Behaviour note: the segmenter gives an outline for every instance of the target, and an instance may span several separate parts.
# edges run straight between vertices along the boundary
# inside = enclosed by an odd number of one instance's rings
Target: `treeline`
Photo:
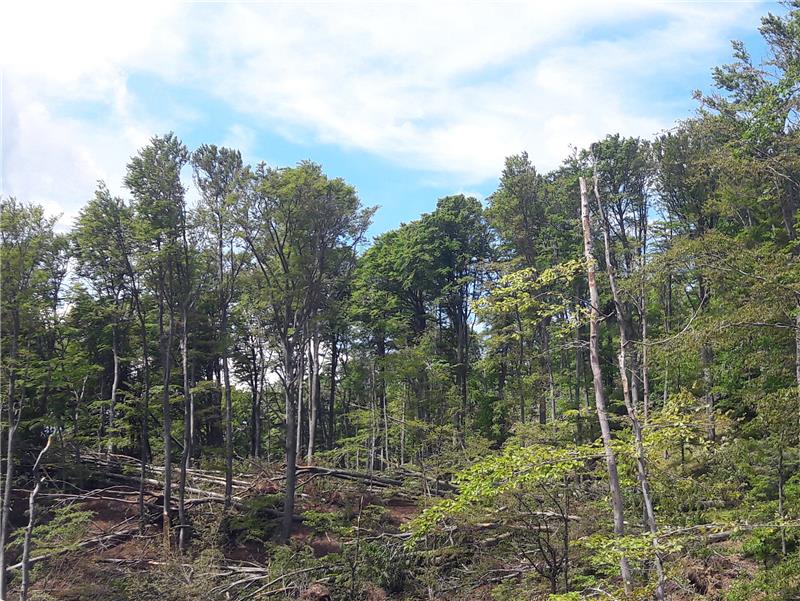
[[[238,150],[206,145],[191,151],[172,134],[155,137],[128,162],[123,199],[101,184],[68,233],[59,233],[40,207],[11,198],[2,200],[2,343],[4,486],[0,547],[8,538],[10,496],[21,449],[40,449],[51,435],[70,446],[137,455],[143,464],[164,464],[164,536],[170,546],[170,498],[178,496],[177,545],[186,549],[192,535],[184,508],[187,468],[199,462],[224,464],[229,504],[235,463],[248,456],[286,461],[282,538],[292,532],[297,464],[319,461],[369,472],[410,464],[434,476],[446,476],[540,426],[540,435],[562,450],[603,439],[618,539],[638,511],[654,540],[663,521],[680,521],[680,504],[663,480],[680,472],[656,474],[647,464],[655,436],[671,434],[664,451],[685,457],[693,449],[722,449],[734,439],[770,441],[758,448],[770,474],[773,452],[781,453],[776,490],[764,494],[780,502],[778,519],[788,520],[785,484],[797,470],[784,456],[797,441],[800,380],[800,278],[796,219],[800,201],[800,141],[797,128],[800,63],[800,12],[793,6],[785,16],[766,16],[761,29],[769,50],[765,64],[755,65],[742,44],[735,44],[735,62],[714,70],[715,92],[700,96],[698,114],[652,140],[611,135],[569,156],[558,170],[539,174],[526,152],[506,159],[498,189],[483,202],[461,195],[440,198],[434,210],[369,242],[364,237],[374,210],[363,206],[354,188],[308,161],[288,168],[245,165]],[[615,445],[630,442],[633,486],[616,472]],[[568,563],[557,556],[545,571],[555,591]],[[191,173],[200,201],[190,207],[181,175]],[[618,557],[627,589],[632,578],[626,550]],[[662,552],[655,544],[652,561],[661,573]],[[794,544],[781,527],[782,552]],[[662,572],[655,594],[663,596]]]

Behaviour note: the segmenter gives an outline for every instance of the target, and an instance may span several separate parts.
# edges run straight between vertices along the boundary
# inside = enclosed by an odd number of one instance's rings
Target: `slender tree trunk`
[[[163,503],[163,509],[162,513],[164,546],[165,550],[169,551],[171,546],[170,521],[170,514],[172,490],[172,424],[170,391],[171,369],[171,352],[174,334],[174,314],[170,307],[168,322],[168,328],[166,337],[162,336],[163,384],[162,400],[163,422],[164,470]]]
[[[233,419],[232,396],[229,367],[227,352],[223,352],[222,359],[222,371],[225,401],[225,453],[226,457],[225,468],[225,498],[224,505],[227,510],[231,507],[232,488],[233,466]]]
[[[336,381],[339,354],[338,341],[338,336],[335,332],[332,339],[331,348],[330,387],[328,403],[328,449],[334,449],[336,442],[336,417],[335,413]]]
[[[409,399],[408,399],[410,388],[407,382],[404,387],[406,392],[403,396],[401,421],[400,444],[400,466],[402,467],[405,463],[405,445],[406,423],[406,417],[407,407]]]
[[[191,388],[196,384],[195,362],[191,362],[190,386],[189,403],[189,438],[191,451],[187,463],[187,467],[191,467],[196,451],[196,423],[195,400],[194,393]]]
[[[13,467],[15,448],[15,437],[17,426],[17,421],[13,415],[13,409],[9,405],[9,426],[7,435],[6,462],[5,478],[2,502],[2,511],[0,511],[0,601],[4,601],[8,599],[6,566],[7,562],[5,551],[8,537],[10,506],[14,471]]]
[[[798,420],[800,420],[800,294],[797,298],[797,303],[795,321],[795,373],[798,401]]]
[[[320,397],[321,392],[320,381],[320,363],[319,348],[320,344],[319,333],[315,328],[309,346],[310,386],[310,395],[309,402],[310,412],[308,434],[309,438],[307,450],[307,463],[312,465],[315,445],[317,422],[319,417]]]
[[[251,376],[251,380],[250,384],[251,390],[250,443],[250,456],[255,458],[259,457],[260,450],[259,431],[260,424],[259,389],[259,382],[258,365],[254,348],[251,351],[251,363],[254,371]]]
[[[596,408],[605,452],[614,519],[614,532],[617,537],[623,537],[625,532],[624,507],[620,486],[615,453],[613,449],[600,362],[598,332],[599,310],[599,295],[596,281],[592,234],[590,227],[588,193],[585,178],[581,177],[579,181],[581,197],[581,214],[584,243],[584,251],[587,268],[591,307],[590,314],[590,332],[589,339],[590,363],[593,375]],[[627,559],[624,555],[620,560],[621,575],[626,593],[630,593],[632,585],[631,571]]]
[[[521,423],[525,423],[526,419],[526,403],[525,386],[523,374],[524,356],[524,341],[521,328],[520,329],[520,335],[518,347],[517,368],[517,379],[519,390],[519,399],[520,419]]]
[[[188,466],[192,451],[191,424],[192,413],[188,359],[188,311],[185,303],[182,309],[182,332],[180,344],[181,350],[184,404],[183,439],[183,449],[181,457],[178,494],[179,498],[179,550],[185,551],[189,541],[188,522],[185,509],[185,497]]]
[[[21,570],[22,575],[21,580],[21,590],[20,597],[21,601],[26,601],[28,597],[29,583],[29,565],[31,545],[32,532],[35,519],[35,501],[44,478],[39,476],[39,467],[42,459],[49,449],[54,435],[50,435],[45,445],[40,452],[34,464],[32,472],[35,483],[29,497],[29,520],[25,530]]]
[[[386,344],[385,335],[382,331],[378,336],[377,345],[377,359],[374,365],[374,371],[373,378],[375,382],[375,395],[373,405],[373,411],[380,409],[383,414],[386,403],[385,363],[386,351]],[[374,433],[373,436],[373,448],[372,455],[375,456],[375,444],[378,439],[378,422],[373,412]],[[387,429],[384,425],[384,444],[381,448],[386,450],[387,446],[386,435]],[[388,461],[388,457],[384,457],[384,461]],[[386,468],[385,463],[381,468]],[[373,459],[373,469],[374,467],[374,457]]]
[[[148,422],[150,407],[150,362],[148,348],[147,328],[142,310],[137,298],[137,311],[139,320],[144,368],[143,379],[143,391],[140,410],[140,479],[138,495],[139,527],[143,533],[146,523],[146,517],[144,501],[145,481],[147,474],[147,466],[149,458],[149,433]]]
[[[779,518],[781,522],[780,530],[781,552],[784,557],[786,554],[786,529],[784,523],[785,518],[784,501],[785,496],[784,487],[785,479],[784,456],[784,436],[781,432],[778,449],[778,508]]]
[[[800,424],[800,293],[796,297],[796,302],[797,304],[795,308],[796,313],[795,318],[795,326],[794,330],[795,338],[795,356],[794,360],[795,364],[795,380],[797,399],[797,409],[798,421]]]
[[[286,470],[284,500],[284,514],[282,518],[281,540],[284,544],[288,542],[292,529],[295,499],[297,446],[295,415],[295,392],[294,388],[297,377],[294,365],[294,356],[291,342],[284,338],[283,345],[285,377],[284,387],[285,397],[286,427],[285,445],[286,463]]]
[[[113,431],[115,419],[116,403],[117,392],[119,383],[120,369],[120,362],[118,344],[118,333],[116,323],[112,327],[112,343],[113,365],[113,376],[110,397],[110,402],[108,424],[108,433],[109,439],[107,447],[109,453],[115,453],[115,446],[113,442]]]
[[[645,302],[643,298],[641,316],[642,322],[641,324],[642,334],[641,368],[643,384],[643,393],[644,423],[647,424],[650,416],[650,389],[648,357],[648,322],[646,314],[647,311]]]
[[[257,415],[255,436],[256,450],[256,457],[261,457],[262,449],[263,427],[263,414],[262,405],[264,398],[266,387],[266,370],[264,356],[263,346],[259,340],[258,381],[257,379],[258,389],[258,394],[256,410]],[[271,421],[269,417],[269,412],[267,412],[267,459],[269,462],[270,456],[270,439]]]
[[[296,420],[295,426],[296,448],[297,446],[296,454],[302,458],[302,422],[303,402],[304,384],[306,365],[304,344],[299,351],[299,363],[297,387]]]
[[[387,395],[384,393],[382,400],[382,413],[384,430],[383,434],[384,448],[384,462],[385,468],[388,468],[390,459],[389,450],[389,419],[388,410]]]
[[[460,428],[460,434],[463,440],[467,421],[468,403],[468,334],[467,311],[465,307],[467,301],[462,299],[458,311],[459,318],[457,326],[457,358],[461,404],[459,424]],[[383,393],[382,398],[383,403],[385,403],[385,393]]]
[[[641,425],[637,416],[635,398],[632,394],[629,377],[634,380],[635,375],[629,375],[626,362],[628,341],[626,329],[623,324],[623,318],[624,308],[617,284],[615,263],[612,256],[609,223],[599,193],[596,175],[594,181],[594,191],[599,213],[602,220],[606,267],[617,317],[620,322],[620,350],[618,356],[619,373],[623,388],[623,396],[629,419],[631,423],[635,442],[637,473],[642,493],[646,526],[649,531],[656,537],[658,532],[650,491],[646,460]],[[655,564],[658,575],[658,585],[656,591],[656,599],[660,601],[664,600],[664,575],[660,554],[656,549],[655,554]],[[652,543],[657,546],[657,537]]]

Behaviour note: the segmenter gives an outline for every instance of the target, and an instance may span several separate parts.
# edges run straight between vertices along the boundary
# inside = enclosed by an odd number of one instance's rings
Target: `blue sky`
[[[730,39],[743,39],[757,56],[763,49],[757,30],[761,15],[784,10],[779,4],[759,2],[717,2],[579,1],[555,3],[225,2],[84,2],[40,3],[11,0],[0,7],[0,64],[3,70],[2,107],[2,194],[41,203],[68,225],[101,178],[119,193],[127,159],[153,135],[174,130],[190,148],[205,142],[237,146],[248,161],[287,166],[308,158],[356,186],[365,205],[380,205],[371,233],[379,233],[432,209],[439,196],[461,192],[484,197],[494,190],[505,156],[525,149],[542,172],[556,167],[572,146],[581,147],[610,132],[650,137],[693,112],[692,89],[709,89],[711,68],[730,59]]]

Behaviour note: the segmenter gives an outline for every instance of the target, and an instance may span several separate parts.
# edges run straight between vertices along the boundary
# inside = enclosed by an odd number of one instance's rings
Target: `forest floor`
[[[279,499],[283,482],[283,465],[263,462],[253,463],[250,471],[234,476],[233,519],[226,519],[223,509],[224,489],[224,471],[190,469],[187,485],[187,507],[192,525],[204,533],[192,541],[192,552],[186,556],[178,551],[176,531],[177,515],[173,515],[173,532],[171,550],[165,552],[159,511],[163,502],[162,479],[164,470],[155,465],[149,471],[145,495],[149,516],[147,526],[139,532],[138,488],[137,483],[140,464],[134,458],[118,455],[109,458],[101,454],[85,453],[81,459],[89,468],[80,486],[69,486],[70,493],[46,489],[39,496],[40,512],[52,517],[56,509],[68,506],[91,515],[80,526],[80,531],[64,534],[70,541],[57,550],[33,550],[34,570],[33,598],[69,601],[122,598],[116,584],[133,573],[162,568],[188,584],[194,579],[198,554],[208,550],[209,540],[214,538],[214,559],[205,566],[222,578],[240,573],[264,576],[257,569],[271,564],[278,523]],[[346,516],[357,530],[361,508],[382,507],[380,535],[403,537],[402,528],[419,513],[418,500],[387,485],[385,474],[376,474],[374,483],[367,474],[300,465],[296,509],[297,516]],[[289,547],[293,549],[307,549],[318,560],[343,549],[339,534],[299,521],[294,526]],[[26,519],[27,491],[17,490],[14,496],[12,523],[21,527]],[[268,534],[262,540],[246,531],[255,516]],[[314,588],[306,585],[306,600],[325,599],[324,587],[314,596]],[[261,505],[263,498],[272,501],[272,508]],[[387,598],[376,591],[374,599]],[[37,562],[37,557],[47,555],[44,561]],[[219,598],[238,598],[230,594]],[[173,510],[178,501],[173,497]]]
[[[186,599],[195,597],[201,599],[252,599],[293,597],[309,601],[350,598],[330,595],[329,584],[337,577],[325,567],[326,557],[338,557],[337,571],[347,564],[340,559],[352,556],[353,536],[401,542],[409,536],[404,527],[419,514],[423,490],[430,490],[432,484],[417,474],[380,473],[373,476],[356,472],[309,466],[299,467],[297,520],[286,555],[276,558],[276,547],[282,465],[263,462],[254,463],[234,478],[234,507],[227,512],[223,509],[224,473],[213,470],[191,470],[187,487],[187,506],[195,533],[188,553],[178,552],[174,517],[171,549],[166,553],[159,516],[162,496],[158,466],[150,470],[145,498],[149,514],[147,527],[139,531],[137,460],[122,456],[107,457],[88,453],[81,458],[89,468],[81,485],[44,490],[39,500],[44,521],[52,523],[58,507],[87,512],[77,528],[63,525],[62,532],[43,533],[48,542],[33,549],[32,557],[49,556],[34,566],[33,598],[44,601]],[[728,540],[708,545],[702,557],[685,556],[671,563],[673,572],[679,575],[667,588],[672,601],[723,600],[733,583],[756,572],[758,565],[742,556],[739,543]],[[429,599],[497,599],[493,584],[477,582],[439,597],[430,594]],[[400,591],[390,595],[378,585],[360,588],[359,598],[368,601],[411,598]],[[28,498],[21,489],[15,496],[13,522],[21,526]],[[158,597],[154,591],[172,591]],[[18,569],[13,584],[18,583]]]

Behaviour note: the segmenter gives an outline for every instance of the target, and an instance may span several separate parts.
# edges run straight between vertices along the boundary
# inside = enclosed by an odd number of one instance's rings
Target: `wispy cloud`
[[[371,153],[395,163],[470,187],[498,174],[505,156],[526,148],[540,168],[554,168],[572,145],[580,146],[610,131],[649,136],[669,124],[676,111],[663,97],[664,86],[680,79],[687,70],[706,69],[734,34],[753,27],[764,7],[746,3],[575,2],[561,3],[264,3],[180,4],[158,3],[5,3],[0,39],[0,59],[5,72],[4,167],[6,193],[68,206],[86,199],[98,177],[118,186],[127,157],[151,135],[173,127],[168,121],[175,109],[158,111],[159,103],[138,98],[130,76],[143,74],[189,92],[187,98],[210,98],[231,110],[229,121],[219,125],[228,142],[243,145],[247,155],[255,145],[255,132],[267,130],[303,144],[324,143]],[[185,99],[187,115],[197,110]]]

